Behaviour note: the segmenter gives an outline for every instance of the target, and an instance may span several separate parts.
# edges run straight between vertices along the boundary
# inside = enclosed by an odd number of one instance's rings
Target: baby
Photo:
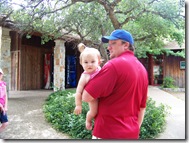
[[[85,86],[89,81],[90,80],[98,74],[101,68],[100,66],[101,62],[101,58],[100,53],[97,49],[93,48],[89,48],[87,47],[82,43],[81,42],[78,46],[79,51],[81,52],[80,57],[80,63],[82,66],[84,70],[84,71],[81,76],[76,90],[75,98],[75,102],[76,106],[74,112],[76,115],[81,114],[82,108],[82,93]],[[87,112],[86,119],[86,129],[88,130],[92,130],[92,119],[96,116],[98,108],[98,101],[97,99],[89,103],[89,111]]]

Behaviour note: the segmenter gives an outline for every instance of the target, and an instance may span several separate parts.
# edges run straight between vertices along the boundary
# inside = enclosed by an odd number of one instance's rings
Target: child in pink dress
[[[6,84],[3,80],[2,82],[3,74],[3,72],[1,68],[0,69],[0,123],[1,121],[0,132],[1,132],[5,129],[8,124],[8,120],[6,112],[7,112],[7,97]]]
[[[80,57],[80,63],[82,66],[84,70],[84,71],[81,76],[76,90],[75,98],[75,102],[76,106],[74,112],[76,115],[81,114],[82,108],[82,93],[85,86],[89,81],[97,75],[101,68],[100,66],[101,62],[101,58],[100,53],[97,49],[93,48],[89,48],[84,45],[85,44],[80,43],[78,46],[79,51],[81,52]],[[86,129],[88,130],[92,130],[92,119],[96,116],[98,108],[98,101],[96,100],[94,101],[89,103],[89,110],[86,117]]]

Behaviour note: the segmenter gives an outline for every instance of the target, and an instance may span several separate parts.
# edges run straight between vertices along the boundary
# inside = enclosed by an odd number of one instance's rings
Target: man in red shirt
[[[110,53],[110,60],[103,67],[97,76],[90,81],[86,86],[82,97],[83,101],[89,102],[97,98],[99,102],[98,109],[98,113],[96,117],[93,132],[93,138],[108,139],[138,139],[139,137],[140,129],[144,116],[146,105],[148,86],[148,79],[146,70],[142,64],[138,60],[134,55],[134,46],[133,48],[134,41],[132,35],[127,31],[120,29],[116,29],[118,30],[113,31],[110,36],[102,36],[102,42],[109,44],[108,49]]]

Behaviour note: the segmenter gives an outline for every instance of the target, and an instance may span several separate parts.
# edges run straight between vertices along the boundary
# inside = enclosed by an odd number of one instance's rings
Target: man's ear
[[[124,50],[128,50],[129,48],[129,42],[125,42],[124,46]]]

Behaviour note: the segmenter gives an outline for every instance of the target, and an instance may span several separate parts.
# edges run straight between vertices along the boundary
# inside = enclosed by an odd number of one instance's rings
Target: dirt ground
[[[177,92],[169,91],[165,91],[169,93],[175,97],[184,101],[185,101],[185,95],[186,97],[185,92]]]
[[[1,133],[0,134],[0,138],[3,139],[69,139],[69,136],[66,135],[56,131],[45,119],[44,115],[42,111],[42,107],[45,101],[45,100],[52,91],[46,90],[35,91],[37,90],[33,91],[13,91],[9,93],[8,106],[8,114],[9,124],[7,128]]]

